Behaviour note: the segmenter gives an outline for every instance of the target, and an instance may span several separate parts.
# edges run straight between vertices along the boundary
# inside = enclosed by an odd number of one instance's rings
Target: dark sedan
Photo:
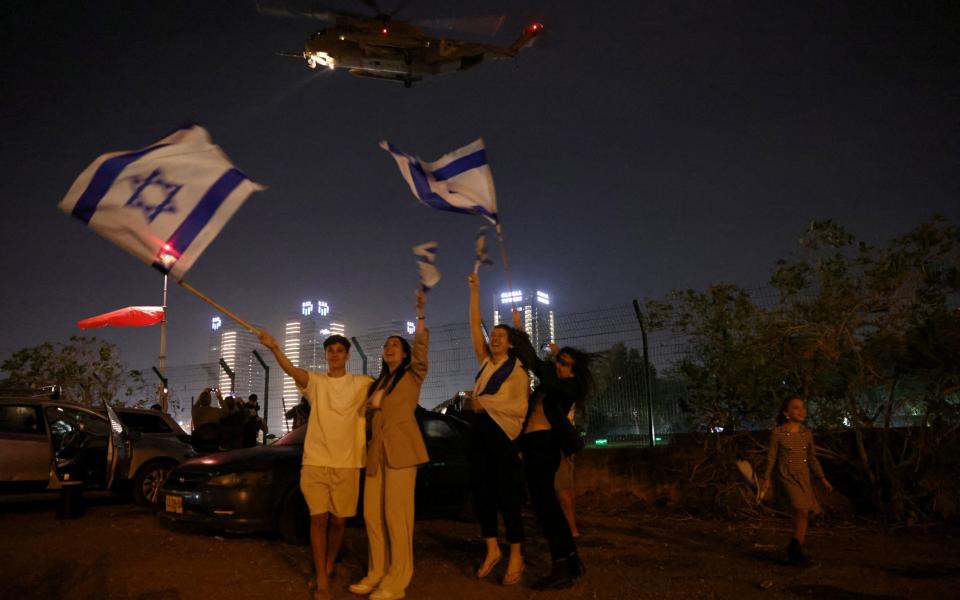
[[[306,543],[309,527],[309,515],[299,487],[299,476],[306,426],[289,433],[270,446],[262,446],[213,454],[186,461],[174,470],[161,489],[161,504],[165,509],[159,516],[167,522],[198,525],[232,532],[278,532],[282,540],[292,543]],[[468,498],[469,478],[465,447],[468,425],[457,418],[417,408],[416,416],[431,460],[418,470],[416,486],[416,506],[418,516],[459,516],[464,513]]]

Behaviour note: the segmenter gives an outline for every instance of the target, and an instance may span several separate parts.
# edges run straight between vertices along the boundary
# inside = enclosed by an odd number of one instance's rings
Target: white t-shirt
[[[307,398],[311,408],[302,461],[302,465],[339,468],[361,468],[365,466],[366,452],[366,440],[364,416],[359,412],[372,379],[368,376],[347,373],[340,377],[331,377],[323,373],[308,371],[309,378],[306,387],[297,389]]]

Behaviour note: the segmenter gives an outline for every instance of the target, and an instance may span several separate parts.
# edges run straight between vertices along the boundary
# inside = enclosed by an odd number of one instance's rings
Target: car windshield
[[[284,446],[303,445],[304,443],[307,427],[305,426],[301,426],[291,431],[272,444],[275,446]]]

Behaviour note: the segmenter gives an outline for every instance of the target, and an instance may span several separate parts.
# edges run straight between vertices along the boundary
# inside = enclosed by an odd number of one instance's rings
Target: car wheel
[[[309,538],[310,520],[309,510],[297,484],[287,492],[281,505],[280,511],[277,522],[277,531],[281,540],[287,543],[297,545],[308,545],[310,542]]]
[[[155,462],[143,466],[137,474],[133,482],[133,499],[138,505],[152,507],[159,507],[160,493],[160,488],[176,465],[168,462]]]

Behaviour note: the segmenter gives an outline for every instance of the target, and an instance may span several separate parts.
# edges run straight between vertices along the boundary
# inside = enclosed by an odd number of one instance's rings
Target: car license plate
[[[165,500],[165,508],[166,512],[171,512],[181,514],[183,513],[183,499],[181,496],[173,495],[166,495]]]

